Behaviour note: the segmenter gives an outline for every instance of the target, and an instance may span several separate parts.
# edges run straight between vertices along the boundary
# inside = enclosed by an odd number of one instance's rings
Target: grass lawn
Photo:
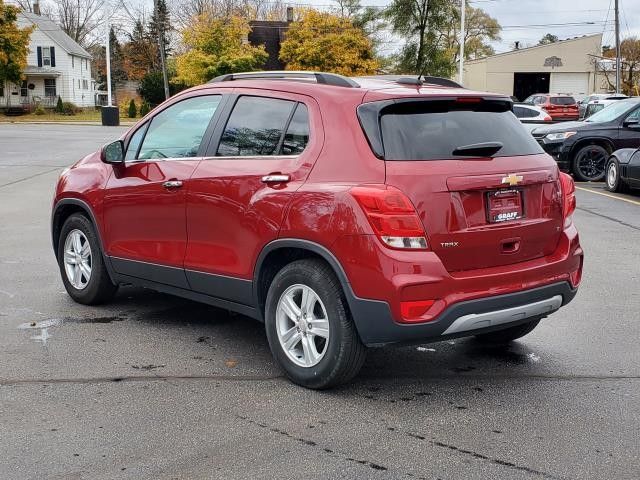
[[[56,113],[48,109],[44,115],[37,115],[33,113],[16,116],[7,116],[0,113],[0,123],[17,122],[77,122],[101,122],[101,114],[99,110],[92,109],[88,109],[74,115],[65,115]],[[121,123],[128,122],[136,122],[140,117],[132,119],[122,115],[120,117]]]

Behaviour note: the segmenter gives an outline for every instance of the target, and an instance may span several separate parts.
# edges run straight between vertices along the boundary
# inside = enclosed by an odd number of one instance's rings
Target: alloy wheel
[[[276,311],[276,330],[281,347],[289,359],[298,366],[305,367],[313,367],[321,361],[327,351],[330,333],[329,322],[325,306],[316,292],[307,285],[296,284],[287,288],[280,297]]]
[[[92,254],[90,245],[88,240],[82,231],[78,229],[71,230],[65,239],[64,250],[64,265],[67,278],[70,284],[76,289],[81,290],[85,288],[89,282],[91,277],[92,263]]]
[[[603,174],[607,157],[606,153],[600,149],[594,148],[589,149],[580,153],[577,159],[577,167],[581,174],[588,180],[595,180],[601,178],[602,174]]]

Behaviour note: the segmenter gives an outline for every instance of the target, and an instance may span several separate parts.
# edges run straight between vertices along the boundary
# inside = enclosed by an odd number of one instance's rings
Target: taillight
[[[563,207],[564,228],[567,228],[571,223],[571,216],[574,212],[576,208],[575,187],[574,181],[571,176],[561,171],[560,176],[560,182],[562,191]]]
[[[427,249],[427,242],[423,226],[411,202],[400,190],[390,186],[382,185],[378,186],[354,187],[350,192],[362,208],[375,233],[382,242],[389,247],[397,249]]]
[[[548,122],[552,121],[552,117],[547,114],[546,114],[543,119],[543,121]]]

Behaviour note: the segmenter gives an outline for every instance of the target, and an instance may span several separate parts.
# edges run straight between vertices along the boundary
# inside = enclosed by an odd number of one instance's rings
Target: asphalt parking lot
[[[0,479],[198,479],[203,478],[494,479],[640,479],[640,195],[610,195],[599,185],[578,185],[576,220],[586,254],[583,285],[575,300],[507,350],[487,349],[468,339],[396,349],[372,350],[362,372],[351,385],[327,392],[308,391],[287,382],[272,361],[263,329],[257,322],[210,307],[138,288],[122,287],[113,304],[90,308],[73,303],[64,291],[50,243],[49,218],[54,181],[63,168],[125,130],[89,126],[1,124],[0,139]],[[27,328],[33,322],[49,328]]]

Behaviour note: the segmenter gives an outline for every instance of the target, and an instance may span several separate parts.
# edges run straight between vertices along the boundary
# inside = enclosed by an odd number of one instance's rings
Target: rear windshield
[[[550,103],[554,105],[572,105],[576,103],[575,99],[572,97],[551,97],[550,99]]]
[[[464,159],[466,156],[454,155],[454,150],[460,147],[489,142],[499,142],[504,146],[491,156],[516,156],[543,153],[541,148],[508,108],[511,104],[498,105],[488,101],[477,105],[452,102],[425,101],[397,104],[382,110],[380,118],[380,128],[384,160],[425,160]]]

